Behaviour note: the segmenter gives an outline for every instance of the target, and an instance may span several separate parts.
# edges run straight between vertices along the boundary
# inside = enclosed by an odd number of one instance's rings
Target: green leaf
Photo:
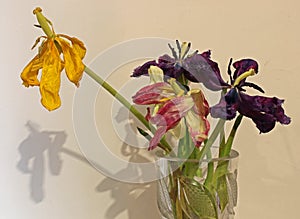
[[[145,131],[142,129],[138,127],[137,128],[138,132],[143,136],[149,141],[150,141],[152,137]]]
[[[229,196],[227,188],[227,182],[226,175],[222,175],[224,176],[219,177],[217,181],[217,192],[219,200],[219,203],[221,210],[222,213],[224,209],[225,209],[228,203]]]
[[[181,197],[182,206],[191,218],[195,218],[200,217],[198,218],[217,219],[218,217],[217,208],[214,196],[205,186],[198,182],[192,179],[184,177],[181,177],[180,181],[180,185]]]
[[[237,174],[235,173],[228,173],[221,176],[217,179],[217,188],[216,190],[218,195],[219,201],[219,203],[222,213],[226,207],[229,212],[229,213],[233,213],[233,209],[237,204],[237,178]]]

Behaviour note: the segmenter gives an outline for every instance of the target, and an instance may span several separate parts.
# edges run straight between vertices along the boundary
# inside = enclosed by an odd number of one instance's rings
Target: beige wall
[[[253,80],[263,86],[269,96],[275,95],[286,100],[284,106],[292,121],[289,127],[278,125],[272,133],[260,136],[250,120],[245,119],[234,146],[240,153],[239,184],[240,192],[237,219],[270,218],[276,219],[296,217],[299,204],[300,148],[296,139],[299,131],[299,75],[300,37],[299,24],[300,18],[298,1],[294,0],[238,1],[239,0],[219,1],[187,0],[183,1],[173,0],[157,1],[118,0],[106,1],[80,0],[24,1],[11,0],[1,4],[1,30],[0,41],[1,79],[1,139],[0,168],[2,173],[0,181],[0,218],[11,219],[70,218],[145,219],[157,218],[155,199],[155,184],[139,185],[125,184],[106,178],[87,163],[81,153],[75,138],[72,119],[72,103],[75,89],[64,77],[61,92],[63,104],[59,110],[49,113],[40,106],[38,90],[22,88],[19,73],[35,53],[29,49],[41,31],[33,27],[36,22],[31,10],[40,5],[55,25],[56,32],[61,32],[76,36],[84,41],[89,51],[84,62],[89,63],[102,51],[122,41],[143,37],[159,37],[191,41],[198,50],[212,49],[213,59],[219,62],[221,70],[225,71],[229,58],[253,57],[260,62],[260,73]],[[60,140],[63,146],[59,159],[50,154],[44,143],[47,139],[47,132],[58,132],[63,136]],[[36,161],[31,160],[28,166],[33,168],[30,173],[25,173],[25,164],[17,165],[20,159],[35,155]],[[37,126],[37,130],[46,134],[32,137],[26,125],[29,121]],[[122,74],[122,80],[127,80],[128,74]],[[61,169],[58,160],[62,160]]]

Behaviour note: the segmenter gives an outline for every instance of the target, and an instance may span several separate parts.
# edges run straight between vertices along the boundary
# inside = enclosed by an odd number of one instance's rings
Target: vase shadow
[[[128,183],[116,180],[111,178],[106,178],[99,183],[95,189],[96,191],[101,193],[106,192],[110,192],[110,196],[113,202],[108,208],[105,213],[105,219],[115,219],[122,213],[126,212],[129,219],[141,219],[139,218],[148,219],[159,218],[156,202],[156,182],[144,183]],[[133,117],[128,116],[128,110],[121,107],[115,118],[117,123],[125,123],[123,127],[125,128],[126,136],[120,148],[120,151],[123,156],[128,158],[128,164],[115,175],[119,178],[126,175],[126,178],[131,177],[135,179],[137,175],[142,181],[147,178],[146,173],[137,167],[136,163],[147,163],[151,162],[142,152],[146,149],[137,147],[138,142],[137,137],[139,134],[136,129],[136,128],[140,123],[136,121]],[[130,141],[130,145],[126,143]]]
[[[106,178],[100,182],[95,189],[98,192],[110,192],[110,196],[113,202],[108,208],[105,213],[105,219],[114,219],[120,214],[126,211],[129,219],[141,219],[139,218],[148,219],[159,218],[158,211],[156,205],[156,200],[155,196],[156,192],[156,182],[146,183],[127,183],[123,182],[110,178]],[[134,168],[130,163],[131,162],[149,162],[149,160],[140,155],[136,154],[129,159],[129,165],[115,175],[121,176],[130,172],[137,174],[139,171]]]
[[[49,172],[53,175],[59,175],[62,167],[62,160],[60,156],[62,149],[67,137],[65,131],[49,131],[43,130],[41,131],[39,126],[35,123],[29,120],[25,125],[29,131],[29,135],[19,144],[18,150],[20,154],[20,158],[17,164],[17,169],[26,174],[30,174],[30,195],[32,200],[37,203],[41,202],[44,198],[45,194],[44,189],[45,172],[46,170],[45,166],[46,158],[47,156]]]

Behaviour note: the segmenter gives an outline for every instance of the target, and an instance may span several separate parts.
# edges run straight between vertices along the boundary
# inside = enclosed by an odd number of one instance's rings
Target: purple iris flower
[[[222,80],[220,72],[217,62],[212,61],[210,56],[211,54],[210,50],[202,53],[203,54],[198,54],[196,50],[192,55],[187,55],[191,45],[190,43],[185,43],[185,42],[180,45],[178,41],[176,41],[177,46],[178,50],[178,55],[173,47],[169,46],[172,52],[173,58],[166,54],[159,57],[157,61],[153,60],[146,63],[134,69],[132,76],[137,77],[143,75],[148,75],[148,70],[150,66],[157,66],[163,70],[165,76],[175,78],[179,81],[183,78],[182,76],[192,82],[203,83],[205,87],[211,90],[216,91],[221,90],[224,88],[228,88],[231,86]]]
[[[285,125],[290,123],[291,121],[290,117],[286,116],[282,107],[284,100],[279,99],[276,97],[252,96],[245,94],[243,87],[249,86],[263,92],[263,90],[258,86],[252,83],[246,82],[246,78],[240,77],[250,71],[258,72],[258,66],[257,62],[251,59],[243,59],[232,64],[235,69],[233,77],[231,79],[232,83],[232,87],[221,99],[219,103],[209,109],[212,117],[225,119],[230,120],[235,117],[237,112],[243,115],[252,119],[261,133],[266,133],[270,131],[275,127],[275,123],[278,122]]]

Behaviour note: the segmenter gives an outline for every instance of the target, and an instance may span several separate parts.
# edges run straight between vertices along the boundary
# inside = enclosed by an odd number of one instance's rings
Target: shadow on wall
[[[106,219],[115,219],[126,210],[129,219],[148,219],[159,218],[156,202],[156,182],[148,183],[126,183],[108,178],[106,178],[100,182],[96,188],[96,192],[105,192],[109,191],[111,197],[114,201],[107,210],[105,216]],[[137,167],[134,163],[149,163],[151,161],[141,154],[143,149],[138,148],[138,142],[137,138],[138,134],[136,127],[140,125],[132,115],[128,114],[128,110],[123,107],[121,107],[115,118],[117,124],[124,123],[125,132],[127,133],[123,142],[120,148],[121,153],[124,157],[128,157],[128,164],[116,174],[117,178],[125,176],[126,179],[131,177],[134,179],[138,176],[142,179],[146,179],[147,174]],[[130,142],[133,146],[127,144],[126,142]]]
[[[42,202],[45,197],[45,172],[49,170],[52,175],[59,175],[61,171],[63,162],[60,156],[62,152],[82,162],[91,166],[85,157],[82,155],[63,147],[66,141],[67,135],[64,131],[47,131],[43,130],[36,124],[31,121],[28,121],[25,126],[29,131],[29,135],[20,144],[18,148],[20,155],[20,159],[17,164],[17,167],[22,173],[30,175],[30,191],[31,199],[36,203]],[[96,186],[95,190],[100,193],[109,191],[114,202],[109,206],[105,206],[106,210],[105,217],[107,219],[114,219],[123,212],[127,212],[129,219],[148,219],[159,218],[156,202],[156,183],[133,184],[117,181],[109,178],[105,178]],[[150,161],[139,153],[140,149],[128,145],[124,143],[121,147],[121,151],[123,155],[129,157],[128,165],[117,175],[128,174],[129,171],[133,174],[138,174],[139,170],[134,169],[132,163],[139,162],[146,163]],[[48,161],[48,165],[44,164]]]
[[[138,184],[132,184],[120,182],[109,178],[106,178],[98,184],[95,191],[102,192],[110,191],[111,198],[115,201],[110,205],[105,214],[105,219],[114,219],[118,217],[122,212],[127,211],[128,218],[133,219],[150,219],[159,218],[158,212],[155,200],[156,188],[156,183]]]
[[[109,191],[111,197],[114,201],[112,205],[110,205],[106,212],[105,217],[107,219],[114,219],[123,212],[127,210],[128,218],[133,219],[141,219],[139,218],[148,219],[159,218],[156,202],[156,183],[143,183],[139,184],[127,183],[121,182],[110,178],[106,178],[97,185],[96,190],[98,192],[105,192]],[[138,174],[139,170],[135,169],[130,163],[142,162],[146,163],[150,161],[144,157],[139,154],[139,150],[130,146],[123,144],[121,151],[122,151],[123,155],[130,156],[128,164],[125,168],[116,174],[119,176],[121,176],[130,172],[134,174]]]
[[[41,131],[38,125],[30,121],[28,121],[25,126],[29,129],[29,135],[25,140],[21,142],[18,149],[21,157],[17,164],[18,169],[25,174],[31,174],[30,183],[30,187],[31,197],[33,201],[37,203],[42,201],[44,197],[44,190],[45,166],[45,160],[48,160],[48,164],[49,170],[52,175],[57,175],[60,173],[62,166],[62,161],[60,157],[60,153],[62,152],[62,148],[66,140],[67,136],[64,131]]]

